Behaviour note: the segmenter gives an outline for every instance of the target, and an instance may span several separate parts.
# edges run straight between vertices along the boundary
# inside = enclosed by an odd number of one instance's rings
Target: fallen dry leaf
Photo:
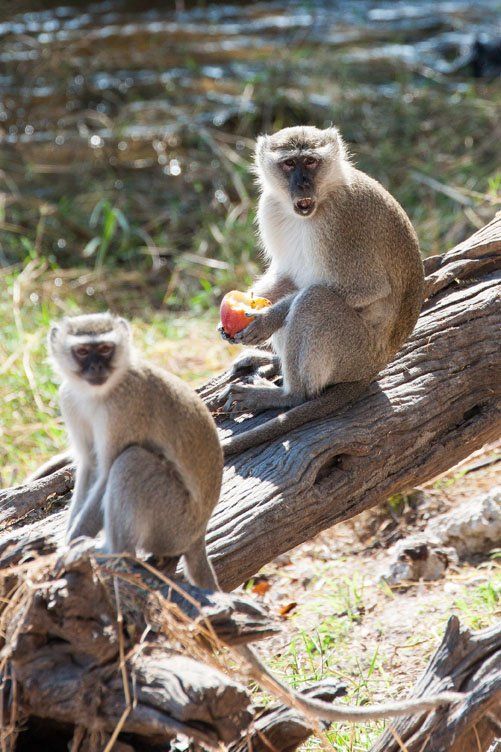
[[[252,592],[258,595],[262,596],[269,590],[271,586],[268,580],[258,580],[252,587]]]
[[[279,613],[281,617],[284,617],[288,615],[291,611],[297,607],[297,602],[291,602],[280,608]]]

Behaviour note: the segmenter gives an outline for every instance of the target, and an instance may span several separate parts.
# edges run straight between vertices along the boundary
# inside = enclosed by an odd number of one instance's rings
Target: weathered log
[[[12,489],[0,490],[0,529],[4,529],[17,523],[27,521],[32,521],[37,513],[42,517],[49,513],[53,504],[57,504],[63,498],[73,489],[74,473],[73,468],[69,467],[58,471],[47,477]]]
[[[238,681],[216,667],[226,659],[214,658],[213,649],[261,638],[276,631],[276,626],[260,607],[239,596],[208,592],[164,577],[144,563],[128,558],[94,554],[88,546],[78,545],[59,558],[49,555],[18,567],[19,582],[3,609],[0,632],[5,636],[0,675],[2,718],[0,741],[2,748],[13,752],[21,742],[23,750],[39,750],[42,738],[47,748],[72,740],[75,748],[100,752],[116,738],[116,752],[162,749],[180,733],[192,739],[197,750],[233,744],[235,751],[241,748],[243,738],[256,741],[253,748],[261,750],[263,738],[288,740],[285,748],[293,750],[312,732],[311,725],[281,705],[266,711],[253,726],[256,709],[251,706],[249,694]],[[308,692],[328,700],[344,693],[344,687],[335,681],[309,687]]]
[[[453,689],[465,693],[465,699],[446,713],[442,710],[433,711],[425,717],[404,718],[392,724],[392,731],[386,731],[371,748],[371,752],[401,752],[402,748],[410,752],[464,752],[471,751],[486,752],[501,730],[501,624],[476,633],[460,627],[457,617],[451,617],[441,644],[412,691],[412,696],[420,697],[432,693]]]
[[[435,476],[498,435],[501,424],[498,377],[501,355],[497,340],[501,322],[499,291],[501,256],[501,222],[499,218],[448,254],[427,260],[427,299],[413,336],[363,400],[338,415],[306,425],[281,439],[227,460],[222,497],[209,529],[210,550],[223,586],[230,588],[244,580],[271,559],[339,521],[351,517],[402,488]],[[16,702],[3,710],[2,735],[7,750],[20,724],[8,725],[9,712],[17,708],[19,720],[41,718],[45,728],[70,729],[75,745],[91,751],[122,722],[121,748],[149,749],[182,731],[206,746],[223,740],[236,746],[253,713],[246,691],[213,668],[201,668],[174,648],[162,621],[162,604],[175,600],[184,619],[191,617],[193,591],[179,598],[160,577],[127,560],[90,563],[90,558],[67,553],[41,586],[34,573],[61,544],[67,515],[66,505],[72,486],[72,470],[68,468],[40,481],[0,492],[0,564],[4,577],[3,596],[10,596],[30,566],[29,591],[15,607],[7,606],[11,626],[5,631],[3,698]],[[475,662],[457,661],[460,683],[451,686],[472,691],[462,709],[444,718],[435,712],[419,729],[414,722],[396,724],[409,739],[409,752],[422,727],[430,728],[442,745],[431,748],[458,750],[467,732],[488,740],[493,716],[485,711],[494,696],[491,675],[495,652],[481,648]],[[227,642],[256,639],[274,628],[258,610],[243,601],[198,593],[207,627],[199,639],[202,646],[213,631]],[[134,679],[137,704],[125,714],[124,681],[117,669],[121,634],[130,653],[126,665]],[[256,417],[218,418],[221,435],[245,429],[270,417],[270,413]],[[131,633],[121,633],[109,583],[119,577],[121,602]],[[135,639],[145,624],[145,615],[160,631],[138,651]],[[230,378],[225,373],[200,390],[205,400],[213,399]],[[267,723],[277,751],[295,749],[269,719]],[[307,725],[297,735],[303,739]]]
[[[29,580],[30,584],[21,584],[4,613],[6,647],[4,651],[16,691],[14,701],[18,719],[34,717],[77,726],[96,732],[112,733],[127,706],[123,680],[118,664],[121,655],[128,655],[126,668],[135,702],[125,720],[123,731],[151,741],[171,738],[180,732],[213,747],[220,740],[237,740],[250,721],[249,698],[244,689],[213,668],[182,655],[178,645],[169,644],[160,634],[152,641],[139,641],[144,628],[140,608],[143,602],[138,598],[138,609],[126,608],[126,629],[122,629],[118,605],[113,596],[113,579],[102,566],[85,555],[73,551],[58,561],[49,556],[24,567],[24,581]],[[130,575],[137,588],[148,587],[138,571],[124,563],[121,574]],[[231,609],[228,601],[226,610],[229,617]]]
[[[221,500],[212,518],[208,534],[209,548],[222,586],[230,590],[275,557],[310,538],[322,530],[363,511],[402,489],[433,478],[499,435],[501,427],[500,390],[501,349],[498,340],[501,327],[500,285],[501,275],[501,214],[492,222],[446,254],[425,260],[427,299],[412,337],[364,398],[338,415],[308,424],[286,436],[227,460]],[[21,488],[0,491],[0,516],[10,527],[0,539],[0,565],[16,562],[28,552],[54,551],[61,539],[66,511],[55,511],[71,485],[71,474],[66,471]],[[257,417],[217,417],[222,437],[261,423],[275,413],[270,411]],[[199,393],[209,401],[228,383],[228,372],[210,381]],[[39,520],[41,508],[47,509],[50,516]]]
[[[14,728],[29,718],[45,719],[70,729],[83,729],[89,734],[110,735],[123,719],[122,732],[139,742],[162,743],[182,732],[207,747],[238,740],[253,718],[248,691],[202,658],[210,654],[205,644],[222,637],[225,643],[246,642],[275,632],[277,628],[261,608],[243,598],[219,593],[211,594],[164,579],[141,563],[117,557],[92,556],[81,546],[60,557],[44,557],[19,567],[19,583],[3,612],[2,633],[6,639],[3,651],[4,711],[3,734],[10,729],[5,716],[15,718]],[[155,623],[158,631],[147,637],[146,621]],[[133,698],[127,713],[127,693]],[[119,671],[120,660],[124,661],[124,671]]]
[[[245,738],[230,746],[230,752],[269,752],[273,750],[277,752],[292,752],[310,736],[313,730],[308,720],[294,710],[275,703],[264,710],[255,720],[250,734]],[[346,693],[345,686],[335,680],[325,680],[312,687],[303,691],[306,696],[325,701],[330,702]],[[326,728],[327,724],[321,723],[320,728]]]

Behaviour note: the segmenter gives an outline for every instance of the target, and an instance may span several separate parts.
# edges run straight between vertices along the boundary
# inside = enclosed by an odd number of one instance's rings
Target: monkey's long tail
[[[45,477],[69,465],[73,462],[72,456],[66,451],[56,455],[38,468],[24,481],[27,482],[31,482]]]
[[[237,651],[250,663],[252,676],[261,686],[270,690],[282,700],[288,706],[298,709],[308,717],[326,721],[367,721],[400,716],[406,716],[426,711],[438,707],[458,702],[464,699],[464,694],[451,691],[444,692],[426,697],[410,699],[397,702],[359,707],[337,704],[331,704],[318,700],[307,698],[283,684],[264,666],[252,649],[246,646],[238,646]]]
[[[370,382],[351,382],[341,383],[329,388],[324,394],[295,407],[258,426],[223,440],[222,445],[225,456],[230,456],[275,439],[311,421],[315,421],[327,417],[358,399],[367,389]]]

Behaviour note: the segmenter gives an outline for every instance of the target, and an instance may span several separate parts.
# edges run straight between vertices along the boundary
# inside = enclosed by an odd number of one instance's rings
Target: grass
[[[441,581],[426,583],[409,583],[408,587],[394,590],[378,582],[377,570],[386,553],[380,546],[354,548],[352,523],[339,525],[297,548],[283,562],[268,564],[259,576],[268,584],[261,597],[272,613],[281,613],[283,605],[293,601],[297,604],[283,621],[283,636],[260,644],[261,656],[285,682],[296,688],[327,678],[337,678],[347,686],[347,696],[340,701],[362,705],[405,697],[439,644],[450,616],[456,613],[463,627],[481,629],[493,624],[499,616],[501,572],[497,550],[477,564],[465,562],[449,570]],[[302,748],[304,752],[320,749],[334,749],[338,752],[367,752],[386,724],[379,722],[367,724],[337,724],[320,738],[311,738]],[[496,485],[495,470],[487,467],[478,474],[460,475],[453,469],[449,474],[454,480],[458,499],[475,492],[475,486]],[[383,530],[393,511],[388,507],[366,513],[357,524],[357,529],[373,530],[375,518]],[[435,488],[429,500],[422,491],[417,509],[426,516],[438,504],[437,492]],[[438,493],[444,494],[442,503],[453,504],[447,484]],[[331,552],[327,561],[326,548]]]
[[[76,293],[64,291],[65,284],[55,284],[62,277],[52,276],[50,284],[42,288],[38,281],[45,273],[37,262],[30,262],[21,273],[16,269],[5,272],[0,276],[0,407],[0,485],[7,486],[19,481],[43,461],[66,446],[65,431],[58,413],[57,398],[57,384],[47,358],[45,340],[51,320],[85,310],[104,310],[107,302],[87,296],[78,286]],[[216,333],[217,313],[202,310],[188,314],[163,313],[144,306],[140,314],[131,317],[136,344],[146,356],[195,385],[224,368],[235,354],[237,348],[221,341]],[[122,290],[122,303],[114,300],[116,311],[128,308],[127,290]]]
[[[234,93],[253,104],[220,127],[180,128],[166,139],[124,141],[123,129],[132,123],[109,116],[109,135],[102,149],[81,151],[19,152],[6,147],[0,154],[0,425],[0,487],[17,482],[67,443],[57,407],[57,386],[46,357],[45,338],[51,320],[66,314],[110,308],[131,318],[137,345],[146,356],[196,385],[227,365],[237,351],[216,336],[217,303],[228,288],[245,288],[260,266],[255,237],[255,189],[250,168],[255,134],[302,122],[338,125],[350,146],[357,164],[386,185],[407,210],[416,228],[424,255],[439,253],[457,243],[493,216],[500,203],[501,175],[497,169],[499,89],[496,83],[425,80],[393,64],[348,65],[333,55],[332,48],[304,44],[300,50],[285,48],[271,65],[239,82]],[[459,614],[462,622],[475,629],[491,624],[499,613],[500,582],[494,559],[477,567],[467,564],[440,583],[413,586],[403,594],[369,581],[375,561],[334,546],[327,564],[322,549],[310,543],[297,553],[312,564],[304,587],[297,579],[297,565],[283,569],[270,564],[271,579],[282,600],[299,602],[285,622],[281,645],[263,643],[260,653],[276,672],[293,686],[334,675],[347,683],[349,702],[366,703],[406,692],[437,645],[450,612]],[[322,739],[311,739],[303,749],[333,748],[340,752],[366,752],[383,727],[379,724],[335,726]],[[466,482],[461,471],[437,480],[435,493],[455,492]],[[401,493],[388,500],[389,514],[398,515],[411,500]],[[180,102],[185,95],[183,88],[172,85],[163,95]],[[55,81],[54,58],[50,55],[32,75],[42,75],[44,64]],[[199,61],[186,59],[179,64],[196,73]],[[55,174],[38,169],[53,160]],[[329,104],[319,104],[313,96],[320,91]],[[297,82],[288,74],[292,62],[298,71]],[[378,88],[391,81],[391,96]],[[142,118],[148,123],[148,102],[144,102]],[[149,48],[148,59],[162,67]]]
[[[495,618],[501,614],[501,571],[494,572],[491,579],[474,586],[470,589],[465,588],[464,593],[454,601],[454,606],[461,615],[464,622],[473,629],[480,629],[485,627],[492,623]]]

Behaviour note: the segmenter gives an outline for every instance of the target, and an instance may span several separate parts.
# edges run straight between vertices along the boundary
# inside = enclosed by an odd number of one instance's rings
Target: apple
[[[226,335],[232,338],[252,322],[253,318],[248,316],[254,311],[262,309],[271,305],[271,301],[265,298],[259,297],[255,297],[250,293],[234,290],[227,293],[222,300],[220,310],[220,316],[222,327]]]

